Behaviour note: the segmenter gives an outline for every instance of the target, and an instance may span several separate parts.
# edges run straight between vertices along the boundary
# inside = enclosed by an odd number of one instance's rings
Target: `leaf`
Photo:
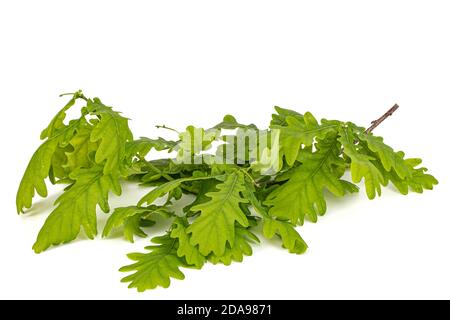
[[[91,141],[99,143],[97,151],[95,155],[95,162],[104,166],[104,174],[117,174],[121,168],[122,164],[126,156],[125,148],[127,142],[132,140],[133,138],[132,134],[128,126],[128,119],[124,118],[117,112],[113,111],[111,107],[103,105],[99,99],[95,98],[92,100],[88,100],[87,108],[91,114],[96,116],[99,118],[99,122],[94,127],[91,134]]]
[[[102,105],[98,99],[88,100],[87,110],[93,114],[98,116],[100,121],[94,122],[96,127],[91,131],[91,127],[84,118],[85,110],[79,119],[70,121],[67,126],[63,122],[66,116],[66,111],[79,99],[84,96],[78,90],[69,102],[53,119],[47,128],[42,132],[41,138],[48,138],[37,150],[30,160],[19,187],[16,199],[16,206],[19,213],[31,207],[35,191],[43,197],[47,197],[47,189],[45,183],[45,179],[50,176],[52,182],[56,183],[56,177],[64,178],[66,170],[69,173],[77,168],[90,166],[88,154],[98,148],[95,141],[105,138],[109,140],[105,143],[100,143],[98,152],[96,154],[96,159],[121,157],[121,149],[126,142],[120,139],[124,136],[130,139],[131,133],[127,126],[127,120],[109,108]],[[67,154],[67,163],[63,163],[64,157],[61,148],[65,149],[69,144],[75,149]],[[87,130],[91,133],[90,138],[92,142],[87,142]],[[113,131],[112,126],[117,127],[117,137]],[[105,167],[105,174],[111,173],[108,167]],[[126,127],[122,125],[125,121]]]
[[[33,155],[26,169],[23,177],[20,183],[16,198],[17,213],[24,212],[24,208],[31,208],[32,200],[36,191],[40,196],[45,197],[47,196],[47,188],[44,180],[49,176],[49,174],[53,158],[60,145],[65,145],[75,134],[80,121],[72,121],[69,126],[63,128],[51,137],[46,140],[36,151]]]
[[[383,142],[383,138],[374,136],[370,134],[359,134],[358,137],[361,140],[366,142],[369,149],[377,155],[381,162],[385,170],[389,171],[394,170],[401,180],[407,177],[411,177],[411,171],[403,158],[405,153],[401,152],[394,152],[394,150]]]
[[[66,166],[67,162],[67,155],[66,153],[70,150],[70,146],[62,147],[58,146],[53,154],[51,161],[50,169],[48,175],[49,179],[52,184],[62,183],[68,180],[68,175],[70,172]]]
[[[147,235],[141,228],[141,219],[146,218],[147,221],[151,216],[153,216],[156,214],[160,214],[166,217],[173,214],[166,208],[162,206],[157,206],[153,205],[148,207],[142,207],[134,206],[122,207],[116,208],[112,214],[109,218],[103,230],[102,237],[106,237],[110,234],[113,229],[118,228],[123,226],[124,230],[124,236],[126,240],[133,243],[134,241],[134,235],[141,237],[146,237]]]
[[[415,167],[421,163],[421,159],[408,159],[409,164],[413,170],[411,178],[406,178],[406,182],[410,190],[411,190],[417,193],[423,193],[424,190],[433,190],[434,186],[439,183],[437,179],[433,176],[425,173],[429,170],[426,168],[421,168],[415,169]]]
[[[65,128],[67,126],[63,123],[66,117],[66,113],[75,103],[79,99],[83,96],[82,91],[80,90],[73,94],[71,99],[69,101],[54,117],[51,121],[47,128],[42,131],[40,138],[42,140],[53,137],[55,135],[57,135],[60,130]]]
[[[289,250],[290,253],[301,254],[307,250],[307,245],[295,229],[293,225],[286,221],[281,221],[269,215],[268,210],[255,195],[255,187],[249,183],[246,183],[247,189],[245,194],[250,201],[255,210],[263,219],[263,235],[268,239],[272,239],[276,235],[282,239],[283,247]]]
[[[70,141],[69,143],[72,148],[72,150],[66,153],[67,162],[63,166],[70,172],[71,172],[79,168],[89,168],[94,164],[93,159],[90,155],[96,151],[98,147],[98,144],[90,140],[91,135],[93,128],[93,126],[85,121],[83,121],[78,128],[77,133]]]
[[[177,255],[186,259],[187,264],[191,265],[199,269],[204,265],[206,259],[200,252],[197,247],[192,245],[190,242],[190,236],[187,232],[187,228],[189,224],[186,218],[177,218],[173,224],[173,228],[170,234],[170,238],[178,239],[179,245],[177,251]]]
[[[280,130],[280,149],[281,156],[285,156],[288,165],[292,166],[296,160],[302,145],[311,146],[315,138],[324,138],[327,134],[336,130],[338,125],[336,122],[327,122],[320,125],[311,113],[307,112],[303,117],[289,115],[285,117],[286,126],[272,125],[271,128]]]
[[[364,178],[365,182],[366,192],[369,199],[374,199],[377,194],[381,196],[381,185],[383,184],[384,178],[382,174],[376,166],[371,161],[376,159],[361,152],[360,152],[355,144],[356,137],[351,127],[347,126],[348,127],[340,129],[340,136],[339,140],[342,144],[345,155],[351,159],[351,173],[353,182],[358,183]]]
[[[210,179],[206,180],[194,181],[193,186],[197,188],[196,191],[196,195],[195,200],[188,205],[183,208],[184,213],[190,213],[191,215],[196,213],[198,212],[193,211],[192,208],[199,204],[205,203],[206,202],[210,200],[210,198],[206,195],[209,193],[217,190],[216,187],[219,182],[218,180],[214,179]]]
[[[90,135],[92,131],[93,125],[89,124],[84,118],[80,118],[77,125],[74,136],[67,142],[62,144],[62,146],[58,146],[53,156],[49,176],[50,180],[53,184],[60,183],[72,183],[68,177],[70,173],[79,168],[89,168],[95,164],[92,155],[96,150],[98,146],[97,143],[90,142]]]
[[[248,220],[238,204],[249,202],[241,196],[241,192],[245,190],[243,173],[236,171],[234,173],[228,174],[225,180],[217,186],[218,191],[208,193],[207,196],[211,198],[209,201],[198,205],[192,208],[193,211],[201,211],[200,216],[188,227],[187,231],[192,234],[191,241],[191,245],[199,245],[199,250],[205,257],[212,252],[217,256],[221,256],[225,253],[226,243],[232,248],[234,244],[235,234],[235,222],[244,227],[248,227]]]
[[[211,171],[209,165],[205,164],[188,164],[178,163],[170,159],[160,159],[148,161],[146,160],[141,160],[141,166],[139,174],[143,174],[140,178],[144,185],[160,185],[163,183],[182,177],[190,176],[195,172],[202,171],[206,173],[205,175],[209,175],[213,176],[215,174],[209,174]],[[153,182],[158,181],[162,183],[156,184],[152,184]]]
[[[219,179],[221,178],[220,174],[215,176],[208,176],[192,177],[182,178],[175,180],[170,181],[152,190],[141,198],[142,199],[138,202],[138,206],[141,206],[146,203],[151,204],[158,198],[162,196],[179,187],[182,183],[192,181],[204,180],[213,179]]]
[[[186,131],[179,134],[180,141],[177,146],[178,150],[177,161],[183,163],[188,164],[195,163],[193,155],[199,155],[201,151],[208,150],[211,146],[212,142],[218,138],[219,132],[215,129],[205,130],[202,128],[197,128],[193,126],[187,126]],[[201,163],[201,160],[197,162]]]
[[[292,117],[298,119],[299,121],[303,121],[303,115],[295,111],[279,107],[280,106],[275,106],[274,109],[275,109],[277,113],[273,114],[272,115],[272,119],[271,124],[270,122],[271,127],[282,126],[287,126],[288,124],[286,120],[287,116]]]
[[[220,256],[214,254],[214,253],[209,256],[209,261],[215,264],[221,263],[228,266],[233,262],[242,262],[245,255],[246,256],[252,256],[252,250],[251,243],[259,243],[259,240],[256,235],[255,235],[246,228],[243,228],[238,226],[235,230],[235,236],[232,247],[228,242],[224,254]]]
[[[166,235],[153,238],[152,242],[156,244],[145,248],[152,251],[148,253],[132,253],[127,256],[132,260],[137,262],[136,263],[120,268],[120,272],[134,272],[134,273],[122,279],[122,282],[130,282],[129,288],[135,288],[140,292],[160,286],[164,288],[169,287],[171,278],[183,280],[185,275],[180,271],[180,267],[186,266],[182,258],[177,256],[177,239],[172,239],[167,233]]]
[[[324,195],[325,188],[337,196],[342,196],[346,193],[336,167],[345,166],[344,161],[339,157],[340,151],[340,144],[338,143],[336,135],[331,135],[327,140],[319,141],[316,145],[317,151],[313,153],[305,152],[300,153],[299,157],[300,165],[290,170],[292,172],[288,181],[274,190],[267,198],[264,204],[270,207],[269,212],[271,216],[289,220],[294,224],[298,223],[303,224],[305,216],[308,216],[311,221],[317,222],[317,215],[323,215],[326,211],[326,203]]]
[[[72,173],[70,176],[75,182],[66,192],[57,199],[55,203],[56,207],[49,216],[45,222],[38,236],[33,248],[36,253],[40,253],[51,246],[69,242],[75,239],[79,233],[82,226],[87,237],[91,239],[97,234],[97,229],[96,208],[98,204],[104,212],[109,212],[108,197],[109,190],[120,196],[121,190],[120,185],[116,179],[110,175],[103,175],[101,166],[88,169],[80,169]]]
[[[343,180],[341,180],[342,185],[345,190],[345,192],[350,194],[359,192],[359,187],[356,185],[350,182]]]
[[[421,164],[422,159],[405,159],[405,162],[408,168],[409,174],[405,179],[401,179],[396,172],[392,170],[388,171],[384,168],[379,160],[374,163],[383,175],[385,179],[383,185],[386,186],[390,181],[398,189],[401,194],[406,195],[408,194],[410,190],[417,193],[423,193],[424,190],[431,190],[439,183],[432,175],[426,174],[427,170],[426,168],[414,168]]]
[[[265,218],[267,219],[263,219],[263,233],[266,238],[271,239],[276,235],[277,235],[281,238],[284,248],[288,249],[290,253],[303,254],[307,250],[308,246],[291,224],[287,222],[274,219],[269,219]]]
[[[230,115],[226,115],[225,117],[224,115],[223,121],[213,127],[213,129],[222,129],[231,130],[239,128],[249,128],[257,130],[257,127],[253,124],[245,125],[237,122],[237,121],[234,116]]]
[[[144,137],[137,140],[129,141],[126,145],[126,153],[130,159],[135,156],[145,157],[152,149],[155,149],[156,151],[171,150],[177,145],[177,142],[164,139],[160,137],[156,139],[152,139]]]

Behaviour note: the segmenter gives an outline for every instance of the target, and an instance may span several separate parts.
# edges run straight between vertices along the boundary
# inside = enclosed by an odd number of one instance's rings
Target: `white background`
[[[0,89],[2,150],[1,154],[0,271],[0,298],[118,298],[122,299],[217,298],[251,299],[374,298],[450,298],[450,239],[448,121],[450,114],[450,6],[448,1],[195,1],[47,1],[14,0],[0,2]],[[98,96],[132,119],[131,125],[136,136],[163,134],[152,127],[162,123],[181,129],[192,122],[201,127],[216,124],[225,113],[232,113],[242,122],[253,122],[262,127],[268,124],[273,105],[313,112],[318,117],[336,118],[366,125],[397,102],[401,109],[376,131],[395,147],[424,159],[424,163],[441,182],[433,192],[403,196],[387,187],[382,197],[370,202],[362,193],[339,200],[330,200],[328,214],[316,224],[308,223],[298,230],[310,246],[308,253],[301,256],[291,255],[271,243],[264,242],[244,263],[229,267],[208,265],[201,271],[187,270],[185,281],[173,281],[170,289],[159,289],[139,294],[119,282],[122,275],[116,270],[128,262],[125,253],[142,250],[148,239],[131,244],[120,239],[87,241],[83,239],[38,255],[32,253],[31,246],[57,195],[53,193],[47,200],[38,200],[34,209],[24,216],[15,214],[15,192],[30,156],[39,143],[38,136],[53,115],[65,102],[57,94],[82,88],[88,96]],[[133,204],[146,190],[129,188],[122,199],[113,198],[112,206]],[[102,213],[98,215],[102,226],[107,216]]]

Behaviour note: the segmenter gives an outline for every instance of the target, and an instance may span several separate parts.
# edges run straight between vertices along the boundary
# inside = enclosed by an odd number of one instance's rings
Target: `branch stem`
[[[165,125],[156,125],[155,127],[158,129],[164,129],[172,131],[178,133],[176,134],[180,134],[180,132],[172,128],[168,127]]]
[[[376,128],[384,121],[390,116],[394,115],[393,114],[399,107],[396,103],[392,108],[387,111],[383,116],[378,119],[371,122],[371,126],[364,132],[367,134],[369,134]]]

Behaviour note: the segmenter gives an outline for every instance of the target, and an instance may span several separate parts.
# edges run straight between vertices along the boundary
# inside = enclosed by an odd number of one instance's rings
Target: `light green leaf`
[[[410,190],[417,193],[423,193],[424,190],[431,190],[439,183],[432,175],[426,173],[428,169],[424,168],[415,168],[421,164],[422,160],[413,158],[411,159],[405,159],[405,162],[408,168],[409,174],[405,179],[400,178],[396,172],[392,170],[388,172],[383,166],[380,160],[375,161],[374,163],[383,175],[385,179],[383,185],[386,186],[390,182],[398,189],[401,194],[407,195]]]
[[[425,173],[429,170],[426,168],[414,168],[421,163],[421,159],[407,159],[408,163],[413,169],[414,167],[411,178],[406,178],[406,182],[410,190],[417,193],[423,193],[424,190],[433,190],[434,186],[440,182],[432,175]]]
[[[76,169],[81,168],[89,168],[94,164],[93,159],[89,156],[96,151],[98,147],[98,143],[92,142],[90,139],[93,127],[93,126],[85,121],[84,120],[78,128],[77,133],[69,142],[72,150],[66,153],[67,161],[64,166],[70,173]]]
[[[257,127],[253,124],[245,125],[237,122],[237,121],[234,116],[230,115],[226,115],[225,117],[224,115],[223,121],[213,127],[213,129],[222,129],[231,130],[239,128],[249,128],[257,130]]]
[[[68,180],[68,175],[70,172],[66,166],[67,162],[67,152],[70,151],[70,146],[62,147],[58,146],[55,151],[52,157],[50,169],[48,176],[49,179],[52,184],[62,183],[66,181],[70,183]]]
[[[204,180],[196,181],[192,184],[196,194],[195,196],[195,200],[188,205],[183,208],[183,212],[188,213],[188,215],[192,215],[196,213],[197,212],[192,211],[192,208],[199,204],[204,203],[210,200],[210,198],[206,195],[209,193],[217,190],[216,187],[219,182],[219,180],[214,179],[210,179],[208,180]]]
[[[359,187],[356,185],[350,182],[345,180],[341,180],[342,185],[345,190],[345,192],[350,194],[359,192]]]
[[[288,249],[290,253],[301,254],[307,250],[308,246],[298,233],[294,228],[293,225],[288,222],[278,220],[274,219],[269,219],[265,218],[263,221],[263,233],[266,238],[271,239],[276,235],[277,235],[281,238],[284,248]]]
[[[324,193],[325,188],[338,197],[345,194],[343,183],[340,179],[341,171],[335,168],[345,166],[345,162],[339,157],[340,153],[340,145],[335,135],[331,135],[326,140],[320,141],[316,145],[317,150],[313,153],[307,152],[301,152],[298,158],[301,164],[291,170],[290,179],[270,193],[264,204],[270,207],[269,212],[271,216],[289,220],[294,224],[298,223],[303,224],[305,216],[308,216],[311,221],[317,222],[317,215],[323,215],[327,209]]]
[[[206,256],[212,252],[218,256],[222,256],[225,252],[226,245],[227,241],[232,248],[234,244],[235,234],[235,223],[237,222],[244,227],[248,227],[248,220],[238,204],[249,202],[240,195],[245,190],[243,174],[239,171],[235,171],[234,173],[228,174],[224,182],[217,185],[218,191],[208,193],[207,196],[211,198],[209,201],[198,205],[192,208],[193,211],[200,211],[201,213],[189,227],[187,231],[192,234],[191,245],[198,245],[201,253]]]
[[[42,131],[40,138],[43,140],[47,138],[50,138],[57,134],[60,130],[65,128],[67,126],[63,123],[66,117],[66,112],[74,105],[76,101],[82,97],[83,95],[81,89],[73,94],[71,99],[69,101],[54,117],[51,121],[47,128]]]
[[[63,128],[51,137],[46,140],[36,151],[33,155],[26,169],[23,177],[20,183],[16,198],[17,213],[24,212],[24,208],[30,208],[32,204],[32,198],[35,196],[35,189],[39,195],[43,197],[47,197],[47,188],[44,180],[49,176],[50,169],[52,164],[52,160],[60,145],[66,145],[75,134],[80,121],[74,120],[67,126]]]
[[[178,240],[170,238],[168,234],[163,236],[154,238],[151,241],[156,244],[145,248],[152,251],[148,253],[132,253],[127,256],[136,263],[121,268],[120,272],[134,272],[134,273],[122,279],[122,282],[130,282],[129,288],[135,288],[140,292],[160,286],[164,288],[169,287],[171,278],[183,280],[185,275],[180,271],[180,267],[187,267],[183,259],[177,256],[177,246]]]
[[[163,196],[178,187],[183,183],[186,182],[202,180],[213,179],[220,179],[224,175],[218,175],[214,176],[206,176],[192,177],[182,178],[170,181],[152,190],[141,198],[142,199],[138,202],[138,206],[141,206],[146,203],[151,204],[158,198]]]
[[[98,204],[104,212],[109,212],[108,197],[109,190],[120,196],[121,190],[120,185],[116,179],[109,175],[103,175],[101,167],[94,167],[89,169],[79,169],[71,174],[70,176],[75,182],[66,192],[57,199],[55,203],[57,206],[49,216],[44,224],[38,236],[33,248],[36,253],[40,253],[51,246],[69,242],[75,239],[80,231],[82,226],[88,238],[92,239],[97,233],[97,228],[96,209]]]
[[[292,117],[298,119],[299,121],[303,121],[303,115],[295,111],[288,109],[282,108],[278,106],[275,106],[274,109],[275,109],[277,113],[273,114],[272,115],[272,120],[270,124],[272,126],[270,127],[287,126],[288,124],[286,120],[287,117]]]
[[[391,147],[387,145],[383,142],[383,138],[375,136],[368,134],[363,133],[358,135],[359,139],[366,142],[369,149],[377,155],[381,162],[384,168],[388,171],[394,170],[401,179],[405,179],[407,177],[411,177],[411,172],[404,159],[404,152],[395,152]]]
[[[204,265],[206,259],[199,251],[197,246],[193,246],[190,242],[191,237],[187,232],[187,228],[189,224],[186,218],[177,218],[173,224],[173,228],[170,234],[170,238],[178,239],[179,245],[177,251],[177,255],[186,259],[187,264],[191,265],[199,269]]]
[[[153,205],[148,207],[144,207],[132,206],[116,208],[109,218],[103,230],[102,237],[107,237],[113,229],[118,228],[123,226],[123,230],[125,239],[130,242],[134,242],[134,235],[141,237],[146,237],[147,235],[141,228],[141,219],[145,218],[147,220],[153,216],[159,214],[165,217],[171,216],[173,213],[169,211],[166,207]]]
[[[245,194],[255,210],[262,218],[263,224],[263,235],[268,239],[272,239],[276,235],[282,239],[283,247],[289,250],[290,253],[301,254],[305,252],[307,248],[307,245],[295,229],[293,225],[286,221],[281,221],[269,215],[268,210],[255,195],[255,190],[254,186],[247,182],[247,190]]]
[[[170,150],[174,148],[177,144],[177,142],[164,139],[160,137],[156,139],[152,139],[144,137],[142,137],[136,140],[130,141],[126,144],[126,153],[129,158],[131,158],[135,156],[144,157],[153,149],[157,151]]]
[[[209,261],[215,264],[221,263],[228,266],[233,262],[242,262],[245,255],[246,256],[252,256],[252,250],[251,243],[259,243],[259,238],[246,228],[244,228],[237,226],[235,230],[235,236],[232,247],[229,243],[227,243],[225,251],[223,255],[219,256],[213,253],[208,257]]]
[[[89,100],[87,104],[88,111],[99,118],[99,122],[94,127],[91,134],[91,141],[99,143],[98,149],[95,155],[95,159],[96,163],[104,165],[104,174],[117,174],[121,168],[123,162],[126,156],[125,148],[127,142],[132,140],[133,138],[132,134],[128,126],[128,120],[120,115],[120,113],[113,111],[111,107],[105,106],[99,99],[95,98],[93,100]]]
[[[381,185],[383,184],[384,178],[382,174],[376,166],[371,161],[376,159],[360,151],[355,144],[356,136],[350,126],[347,127],[340,129],[340,136],[339,140],[342,144],[345,155],[351,159],[351,173],[353,182],[358,183],[364,178],[365,182],[366,192],[369,199],[374,199],[377,194],[381,196]]]
[[[339,125],[335,122],[327,122],[320,125],[311,113],[307,112],[303,117],[287,115],[285,119],[287,126],[272,125],[271,128],[280,130],[280,155],[285,157],[288,165],[292,166],[296,160],[302,145],[311,146],[315,138],[324,138],[327,134],[336,130]]]

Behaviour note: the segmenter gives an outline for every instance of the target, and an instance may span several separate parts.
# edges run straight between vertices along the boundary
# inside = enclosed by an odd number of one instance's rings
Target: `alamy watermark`
[[[259,171],[264,175],[270,175],[279,171],[280,162],[279,159],[279,145],[280,131],[277,129],[269,130],[260,130],[249,128],[240,128],[232,130],[216,129],[202,130],[204,129],[190,127],[188,130],[180,134],[181,140],[174,149],[177,153],[176,162],[182,164],[230,164],[241,165],[248,164]]]

